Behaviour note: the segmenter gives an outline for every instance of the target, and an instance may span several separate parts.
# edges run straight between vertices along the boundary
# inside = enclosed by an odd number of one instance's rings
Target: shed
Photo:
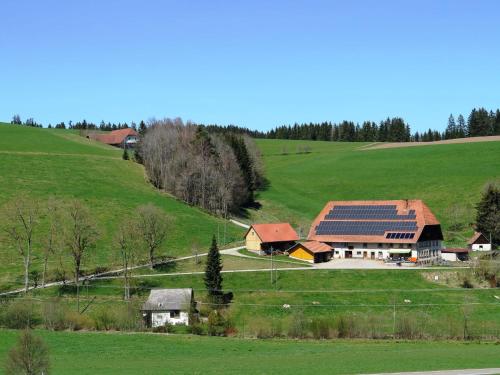
[[[465,261],[469,259],[469,254],[470,250],[466,248],[447,248],[441,250],[441,256],[443,260],[452,261]]]
[[[194,294],[192,288],[185,288],[181,289],[152,289],[147,300],[142,307],[143,317],[148,327],[158,327],[166,324],[181,325],[189,325],[189,314],[195,309]]]
[[[298,243],[293,246],[288,252],[290,257],[298,259],[316,263],[329,261],[332,257],[333,253],[332,248],[327,244],[315,241],[308,241],[306,242]]]
[[[246,247],[248,250],[255,251],[262,253],[269,253],[271,249],[279,251],[284,251],[288,249],[299,240],[299,236],[289,223],[272,223],[268,224],[252,224],[245,234]]]
[[[490,241],[489,241],[485,235],[480,232],[475,232],[474,234],[468,242],[468,247],[473,251],[489,251],[492,249]]]

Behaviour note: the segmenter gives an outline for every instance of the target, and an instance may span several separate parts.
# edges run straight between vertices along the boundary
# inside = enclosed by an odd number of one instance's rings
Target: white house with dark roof
[[[490,242],[484,234],[479,232],[475,232],[471,239],[468,242],[469,249],[473,251],[489,251],[493,248],[492,247]]]
[[[144,304],[142,308],[143,317],[147,326],[154,328],[168,324],[177,325],[189,325],[189,316],[191,311],[194,307],[194,294],[192,288],[184,288],[182,289],[155,289],[151,290],[148,300]]]
[[[406,260],[421,264],[431,263],[440,259],[443,237],[440,224],[427,206],[420,200],[391,200],[387,201],[329,201],[314,221],[310,229],[308,240],[321,242],[333,247],[333,258],[387,259]]]

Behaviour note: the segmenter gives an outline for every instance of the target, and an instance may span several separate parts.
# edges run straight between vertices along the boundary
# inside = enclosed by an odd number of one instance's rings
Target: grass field
[[[269,188],[257,195],[262,207],[259,211],[250,211],[250,220],[261,221],[288,221],[301,228],[302,235],[307,235],[311,222],[329,200],[401,199],[423,199],[443,224],[446,242],[464,246],[473,229],[471,225],[474,221],[474,207],[486,182],[500,178],[500,142],[487,142],[373,150],[361,151],[362,143],[338,143],[314,141],[260,140],[256,141],[263,154],[267,177],[270,182]],[[465,226],[457,232],[449,231],[451,220],[449,210],[454,204],[461,208],[460,221]],[[310,147],[311,153],[297,153],[298,149],[306,145]]]
[[[137,206],[151,202],[160,207],[173,217],[172,227],[169,231],[166,243],[161,253],[171,256],[190,255],[192,244],[197,243],[201,252],[205,252],[208,248],[212,235],[217,232],[219,226],[221,233],[224,226],[223,221],[157,191],[145,179],[143,167],[133,162],[121,160],[121,151],[109,146],[88,140],[75,132],[66,130],[42,129],[0,124],[0,206],[21,193],[28,193],[44,201],[50,196],[68,199],[76,197],[84,201],[90,208],[98,224],[102,236],[97,245],[84,263],[84,268],[89,269],[97,265],[104,266],[116,263],[117,251],[113,247],[112,240],[117,224],[133,211]],[[8,286],[20,282],[21,260],[15,250],[9,247],[1,230],[0,237],[0,285]],[[227,223],[227,241],[241,240],[243,229]]]
[[[447,369],[500,367],[500,345],[493,343],[403,342],[325,341],[321,342],[278,340],[250,340],[196,337],[192,336],[167,336],[155,334],[79,333],[38,331],[50,348],[53,374],[173,374],[268,374],[281,373],[308,374],[312,372],[324,374],[349,374]],[[0,330],[0,362],[4,360],[8,348],[13,345],[18,335],[16,331]]]

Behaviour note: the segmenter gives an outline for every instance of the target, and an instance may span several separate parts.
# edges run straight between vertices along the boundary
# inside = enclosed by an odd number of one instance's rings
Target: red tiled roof
[[[469,249],[463,248],[449,248],[445,249],[441,249],[441,252],[444,253],[469,253],[470,251]]]
[[[369,200],[365,201],[332,201],[328,202],[313,222],[309,231],[308,240],[314,240],[322,242],[331,242],[342,243],[346,242],[357,243],[416,243],[426,225],[440,225],[440,223],[423,201],[419,200]],[[391,205],[395,205],[397,210],[398,214],[402,215],[407,214],[410,210],[414,210],[416,218],[410,221],[416,221],[417,229],[415,236],[411,239],[388,239],[383,235],[316,235],[316,228],[321,221],[326,221],[325,217],[334,206],[346,206],[344,205],[356,206],[371,205],[376,206]],[[341,219],[351,221],[387,221],[376,219]]]
[[[99,141],[104,143],[113,145],[122,143],[127,136],[137,136],[138,134],[134,129],[130,128],[121,129],[112,131],[108,133],[95,134],[95,139]]]
[[[472,245],[476,243],[481,237],[483,237],[483,241],[487,241],[482,243],[488,243],[488,239],[480,232],[475,232],[474,234],[468,242],[468,245]]]
[[[248,231],[253,228],[256,233],[263,243],[278,242],[295,241],[299,240],[298,235],[289,223],[275,223],[271,224],[254,224],[250,227]]]
[[[315,241],[308,241],[300,243],[299,243],[294,246],[295,247],[299,245],[301,245],[308,250],[313,253],[317,253],[328,252],[332,251],[331,247],[323,243]]]

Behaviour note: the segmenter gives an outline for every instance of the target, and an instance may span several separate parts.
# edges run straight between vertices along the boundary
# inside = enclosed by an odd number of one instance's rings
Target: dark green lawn
[[[258,139],[257,143],[262,151],[266,169],[266,176],[270,182],[269,189],[259,194],[258,198],[262,205],[261,210],[250,214],[259,221],[289,221],[302,228],[302,234],[307,234],[311,222],[324,206],[327,201],[334,200],[407,199],[422,199],[431,209],[442,223],[445,231],[445,240],[464,246],[467,238],[473,233],[470,225],[474,220],[474,207],[486,182],[500,178],[500,142],[491,142],[428,146],[361,151],[362,143],[343,143]],[[464,227],[455,234],[448,230],[451,222],[449,207],[457,204],[464,211],[459,215]],[[308,144],[312,152],[307,154],[296,154],[297,148]],[[286,146],[288,154],[281,154]]]
[[[80,333],[37,331],[46,341],[50,349],[54,374],[234,374],[308,374],[312,373],[331,374],[348,374],[447,369],[500,367],[500,345],[492,343],[412,342],[321,341],[255,340],[185,336],[167,336],[151,334],[91,333]],[[18,332],[2,330],[0,334],[0,358],[5,358],[7,349],[15,342]]]

